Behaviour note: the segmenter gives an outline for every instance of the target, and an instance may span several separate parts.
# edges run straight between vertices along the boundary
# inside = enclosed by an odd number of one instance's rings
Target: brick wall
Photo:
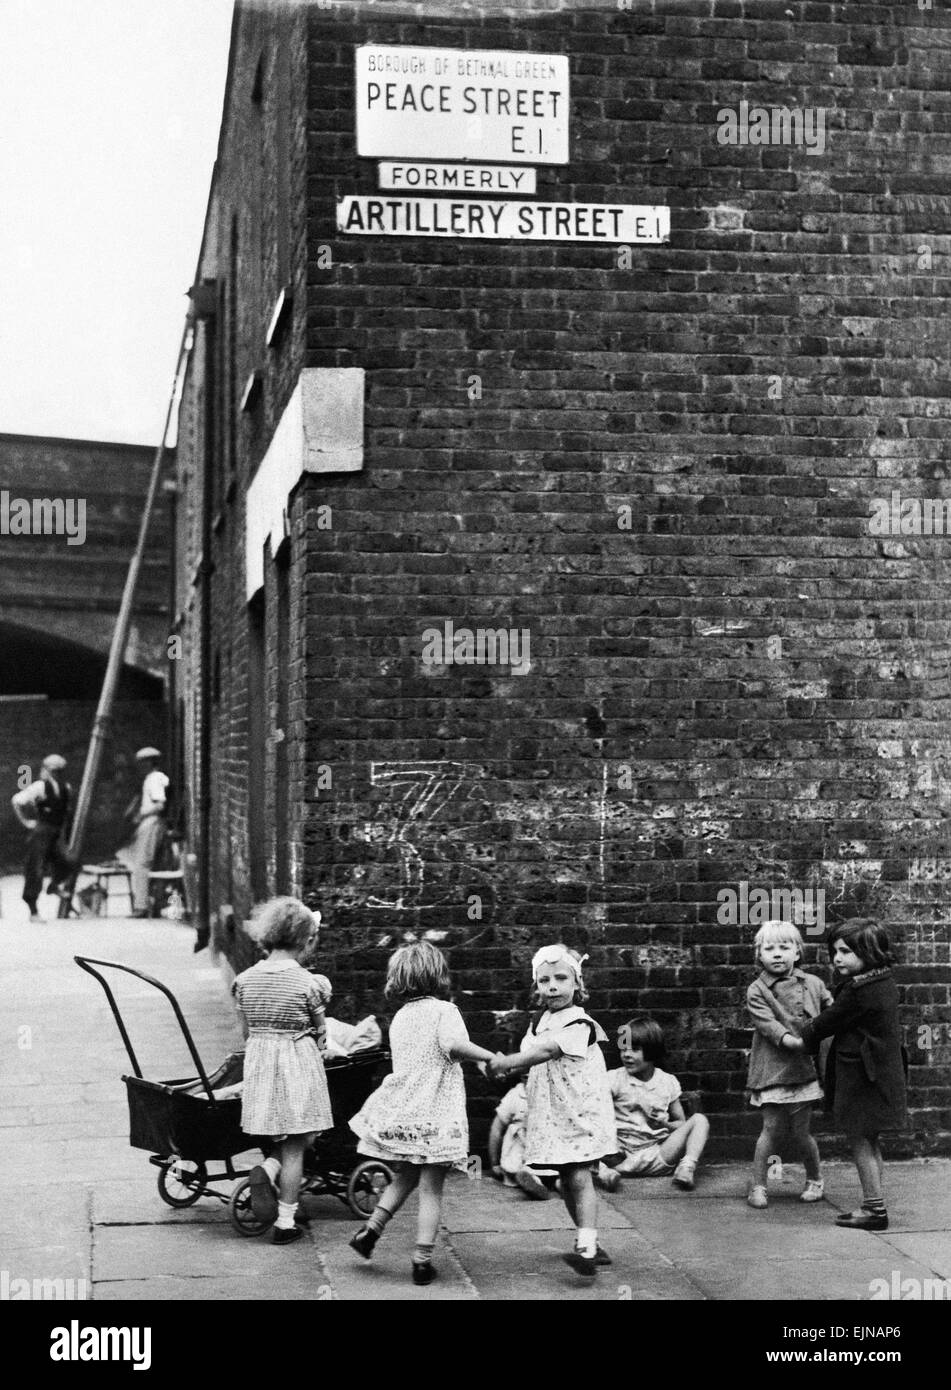
[[[291,551],[288,749],[292,886],[326,910],[325,961],[344,1017],[378,1006],[386,952],[409,933],[446,933],[461,1008],[479,1041],[507,1047],[524,1027],[528,960],[538,943],[561,938],[589,953],[590,1009],[609,1029],[646,1010],[668,1028],[673,1067],[712,1115],[718,1153],[747,1153],[756,1121],[743,1100],[743,992],[752,975],[751,927],[718,922],[718,892],[743,882],[823,890],[828,921],[873,912],[900,943],[903,1022],[912,1055],[913,1137],[895,1143],[924,1153],[950,1144],[951,1054],[917,1047],[921,1026],[951,1019],[951,946],[941,887],[947,859],[947,538],[869,535],[873,497],[945,495],[946,343],[950,17],[903,2],[861,6],[658,0],[629,12],[609,4],[470,8],[356,4],[295,14],[286,47],[299,83],[306,37],[307,118],[292,118],[291,207],[306,193],[306,238],[294,233],[294,330],[282,355],[262,353],[263,322],[242,321],[241,352],[262,365],[265,386],[257,426],[239,418],[238,486],[215,543],[215,633],[231,650],[227,700],[216,711],[219,821],[235,850],[216,852],[216,892],[244,912],[251,902],[240,846],[247,804],[242,495],[300,366],[366,368],[366,468],[358,475],[306,476],[288,507]],[[626,265],[612,246],[340,236],[334,206],[344,194],[377,191],[375,163],[354,156],[353,47],[366,41],[568,53],[571,65],[571,164],[537,170],[539,200],[668,204],[673,225],[669,245],[633,248]],[[529,630],[532,669],[520,677],[496,666],[424,666],[422,633],[449,620],[458,626]],[[826,149],[719,145],[717,112],[740,104],[825,110]],[[219,234],[248,170],[240,103],[264,37],[255,14],[238,30],[215,196]],[[812,937],[805,965],[825,972]],[[480,1128],[490,1103],[473,1088]]]

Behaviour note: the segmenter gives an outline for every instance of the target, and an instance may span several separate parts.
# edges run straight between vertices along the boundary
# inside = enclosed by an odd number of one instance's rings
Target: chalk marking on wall
[[[407,910],[419,905],[425,884],[425,863],[414,842],[408,838],[412,828],[417,839],[417,828],[425,829],[453,797],[465,777],[466,767],[461,763],[430,761],[426,762],[370,762],[370,785],[406,786],[406,790],[400,801],[400,807],[386,841],[386,849],[394,851],[398,857],[400,880],[397,899],[393,900],[370,895],[366,901],[368,907]]]

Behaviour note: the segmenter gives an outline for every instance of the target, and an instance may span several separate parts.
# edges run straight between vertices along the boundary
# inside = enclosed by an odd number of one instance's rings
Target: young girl
[[[672,1175],[673,1184],[685,1190],[694,1189],[696,1170],[709,1136],[709,1122],[704,1114],[685,1115],[681,1099],[682,1089],[676,1077],[661,1068],[660,1063],[666,1060],[663,1030],[654,1020],[645,1017],[633,1019],[617,1031],[622,1067],[606,1074],[613,1102],[618,1139],[623,1158],[610,1166],[599,1164],[597,1182],[608,1191],[617,1191],[621,1176],[640,1177]]]
[[[249,1180],[252,1209],[259,1220],[276,1224],[272,1239],[275,1244],[290,1244],[304,1234],[294,1221],[302,1175],[304,1151],[319,1132],[332,1128],[333,1120],[321,1053],[325,1037],[324,1009],[331,992],[329,980],[309,973],[300,964],[301,957],[316,945],[320,916],[294,898],[280,897],[265,904],[254,917],[249,933],[269,952],[267,958],[239,975],[234,984],[234,996],[249,1033],[244,1064],[241,1126],[247,1134],[275,1138],[278,1153],[252,1169]]]
[[[857,918],[827,932],[831,961],[841,981],[831,1008],[804,1026],[796,1045],[813,1051],[824,1037],[834,1038],[826,1070],[827,1087],[837,1126],[847,1134],[863,1192],[862,1209],[837,1216],[836,1225],[855,1229],[884,1230],[889,1227],[883,1192],[883,1160],[879,1137],[882,1130],[902,1129],[907,1121],[904,1066],[898,1012],[898,991],[891,969],[894,959],[886,931],[872,920]]]
[[[818,1147],[810,1132],[812,1103],[824,1095],[811,1060],[797,1047],[801,1029],[833,1001],[823,981],[799,968],[804,943],[796,926],[788,922],[775,920],[764,923],[756,934],[753,946],[762,971],[747,991],[747,1005],[755,1030],[750,1056],[747,1086],[751,1105],[762,1109],[762,1129],[756,1144],[752,1179],[747,1200],[754,1209],[767,1207],[767,1162],[788,1136],[803,1155],[807,1182],[799,1200],[806,1202],[820,1201],[824,1195]]]
[[[589,1278],[595,1276],[597,1264],[610,1264],[611,1260],[597,1245],[597,1201],[592,1171],[601,1159],[617,1150],[614,1110],[607,1083],[605,1061],[597,1042],[608,1040],[600,1027],[581,1006],[588,996],[582,981],[583,957],[560,943],[537,951],[532,962],[533,982],[544,1011],[526,1035],[520,1053],[497,1059],[487,1067],[491,1077],[527,1070],[528,1110],[524,1160],[527,1165],[552,1167],[560,1172],[563,1198],[577,1230],[576,1249],[562,1257],[577,1273]]]
[[[416,1246],[412,1258],[412,1277],[415,1284],[428,1285],[437,1275],[431,1261],[441,1214],[442,1191],[449,1168],[466,1169],[469,1150],[465,1087],[460,1061],[491,1061],[493,1054],[470,1042],[462,1016],[449,999],[450,979],[446,956],[427,941],[399,948],[389,959],[385,996],[402,1004],[392,1021],[389,1037],[393,1070],[349,1123],[359,1138],[359,1153],[384,1160],[398,1169],[394,1182],[387,1187],[370,1217],[349,1244],[367,1260],[386,1225],[418,1185],[419,1203]]]

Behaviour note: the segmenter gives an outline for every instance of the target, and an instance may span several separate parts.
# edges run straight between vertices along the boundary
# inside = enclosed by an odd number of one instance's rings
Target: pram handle
[[[169,989],[157,979],[137,969],[120,963],[79,956],[73,956],[78,966],[98,980],[104,991],[118,1027],[136,1077],[140,1079],[144,1078],[111,988],[107,980],[93,967],[98,966],[118,970],[131,975],[155,987],[167,998],[175,1014],[200,1079],[210,1100],[216,1104],[216,1099],[192,1037],[177,1000]]]

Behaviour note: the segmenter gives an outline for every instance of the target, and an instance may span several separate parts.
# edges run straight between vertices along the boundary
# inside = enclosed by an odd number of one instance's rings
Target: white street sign
[[[362,235],[393,235],[549,241],[590,241],[613,244],[658,243],[670,239],[670,208],[662,206],[604,205],[434,198],[348,196],[337,204],[337,227],[341,232]]]
[[[358,156],[376,158],[483,160],[536,164],[568,163],[569,65],[567,56],[523,51],[486,51],[364,44],[356,49],[356,128]]]
[[[483,165],[382,161],[379,167],[379,185],[381,189],[393,189],[401,191],[436,191],[498,193],[529,195],[536,193],[536,171],[532,168],[498,165]]]

